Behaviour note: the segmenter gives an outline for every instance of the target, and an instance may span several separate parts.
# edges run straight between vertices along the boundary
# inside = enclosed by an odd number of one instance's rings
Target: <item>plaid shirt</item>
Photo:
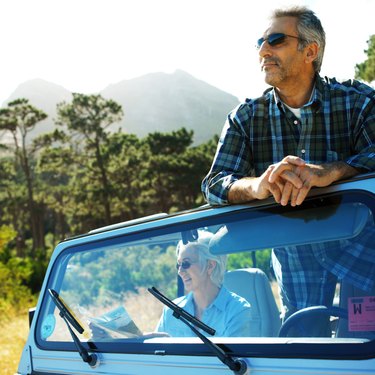
[[[320,305],[331,306],[333,301],[337,279],[344,280],[352,285],[373,295],[375,284],[375,229],[373,217],[369,216],[367,224],[361,233],[353,239],[312,244],[308,245],[290,246],[286,248],[273,248],[272,260],[274,272],[287,305],[293,310],[298,310],[309,306]]]
[[[222,132],[212,167],[202,183],[202,191],[208,203],[215,205],[228,204],[227,192],[233,182],[247,176],[260,176],[271,164],[279,162],[287,155],[299,156],[308,163],[317,164],[336,161],[344,161],[350,165],[365,171],[375,171],[375,91],[368,86],[355,81],[340,83],[333,79],[323,79],[317,75],[315,86],[315,91],[311,99],[301,110],[301,119],[296,118],[291,111],[284,106],[272,88],[267,90],[262,97],[242,103],[229,115]],[[273,256],[274,271],[286,301],[293,309],[300,309],[308,306],[324,304],[329,306],[332,302],[337,278],[346,280],[360,288],[368,290],[374,287],[375,272],[374,241],[374,223],[372,218],[369,226],[363,234],[363,240],[338,244],[334,250],[325,244],[320,244],[274,249]]]
[[[334,79],[323,79],[317,75],[314,96],[301,110],[301,119],[296,118],[283,104],[272,89],[267,90],[261,97],[253,100],[248,99],[230,113],[222,132],[212,167],[202,183],[202,191],[208,203],[215,205],[228,204],[227,195],[229,187],[237,180],[249,176],[260,176],[270,165],[278,162],[288,155],[295,155],[312,164],[321,164],[326,162],[343,161],[364,171],[375,171],[375,91],[367,85],[354,81],[339,83]]]

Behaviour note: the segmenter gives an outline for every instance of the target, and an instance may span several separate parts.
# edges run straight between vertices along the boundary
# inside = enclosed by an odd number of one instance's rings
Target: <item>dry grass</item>
[[[6,322],[0,322],[0,352],[1,374],[4,375],[12,375],[16,373],[21,354],[29,332],[27,311],[22,315],[16,316]]]
[[[121,298],[121,304],[119,300],[105,305],[90,306],[89,310],[86,315],[82,315],[77,308],[72,308],[76,316],[79,320],[82,326],[90,333],[90,329],[85,322],[90,319],[90,316],[98,317],[115,309],[122,304],[142,333],[147,333],[154,332],[162,313],[162,310],[164,305],[153,296],[144,288],[140,288],[137,293],[131,292],[124,294]],[[71,341],[71,337],[65,324],[58,315],[58,310],[55,308],[55,317],[56,325],[51,336],[48,337],[48,341]],[[85,339],[80,337],[83,340],[87,339],[91,336],[91,332]],[[111,332],[112,337],[113,336],[113,332]]]
[[[144,288],[140,288],[138,293],[133,293],[128,295],[124,303],[127,310],[134,321],[143,332],[151,332],[155,331],[156,326],[161,316],[163,307],[164,305],[160,302],[153,296]],[[131,303],[127,304],[126,301],[131,301]]]

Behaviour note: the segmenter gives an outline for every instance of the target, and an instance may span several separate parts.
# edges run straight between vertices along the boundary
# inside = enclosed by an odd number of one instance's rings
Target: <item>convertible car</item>
[[[18,374],[180,374],[338,374],[375,374],[375,289],[373,283],[375,276],[375,174],[367,174],[326,187],[313,189],[300,207],[281,206],[272,199],[245,204],[219,207],[204,206],[187,211],[171,214],[162,213],[98,229],[61,242],[53,252],[36,308],[30,311],[30,333],[19,363]],[[185,294],[184,285],[176,270],[176,248],[179,243],[195,242],[203,231],[210,232],[209,250],[213,254],[226,255],[227,268],[224,278],[224,286],[248,301],[251,306],[251,332],[237,337],[219,337],[213,327],[206,327],[192,315],[173,303],[174,299]],[[337,278],[337,285],[331,302],[325,305],[309,305],[286,317],[271,259],[276,248],[304,253],[316,248],[322,250],[322,264],[327,261]],[[164,306],[173,310],[173,318],[190,328],[191,335],[178,338],[156,331]],[[341,255],[351,255],[351,264],[346,275],[341,268]],[[329,332],[317,335],[316,326],[323,320],[329,323]],[[351,269],[362,275],[370,283],[352,282]]]

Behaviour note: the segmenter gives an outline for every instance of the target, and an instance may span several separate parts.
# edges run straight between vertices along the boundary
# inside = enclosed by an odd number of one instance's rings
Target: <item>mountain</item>
[[[185,72],[178,70],[172,74],[160,73],[153,73],[129,80],[125,80],[117,84],[111,85],[101,92],[103,97],[113,99],[123,106],[124,118],[121,124],[124,130],[142,137],[153,131],[169,132],[185,126],[188,130],[194,130],[194,141],[198,144],[208,140],[215,134],[220,134],[223,125],[227,115],[239,102],[237,98],[206,83],[197,79]]]
[[[178,70],[171,74],[163,73],[151,73],[137,78],[126,80],[110,85],[99,93],[105,98],[112,99],[122,105],[124,117],[120,123],[112,125],[112,129],[117,130],[120,126],[125,132],[135,134],[139,137],[143,137],[153,131],[168,132],[184,127],[194,131],[194,143],[199,144],[210,139],[216,134],[220,133],[228,112],[236,106],[239,102],[237,98],[203,81],[197,79],[185,72]],[[31,137],[53,130],[55,126],[53,120],[56,116],[56,104],[62,102],[71,100],[71,93],[63,87],[38,79],[25,82],[16,89],[7,101],[8,102],[18,98],[28,98],[31,104],[47,113],[49,117],[35,127]]]
[[[6,101],[3,105],[3,108],[9,102],[19,98],[24,98],[29,99],[30,104],[39,109],[44,111],[48,116],[47,118],[36,125],[34,129],[30,134],[31,138],[35,137],[41,134],[52,131],[55,127],[53,120],[56,116],[56,104],[65,101],[69,102],[72,98],[72,94],[67,90],[61,86],[46,81],[41,79],[33,79],[35,80],[30,80],[19,85]]]

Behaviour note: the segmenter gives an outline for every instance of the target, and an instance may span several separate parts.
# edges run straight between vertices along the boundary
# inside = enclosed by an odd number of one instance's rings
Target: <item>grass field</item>
[[[28,333],[28,322],[27,311],[24,314],[17,316],[6,322],[0,322],[0,357],[1,375],[13,375],[17,370],[18,365],[23,347],[26,341]]]

